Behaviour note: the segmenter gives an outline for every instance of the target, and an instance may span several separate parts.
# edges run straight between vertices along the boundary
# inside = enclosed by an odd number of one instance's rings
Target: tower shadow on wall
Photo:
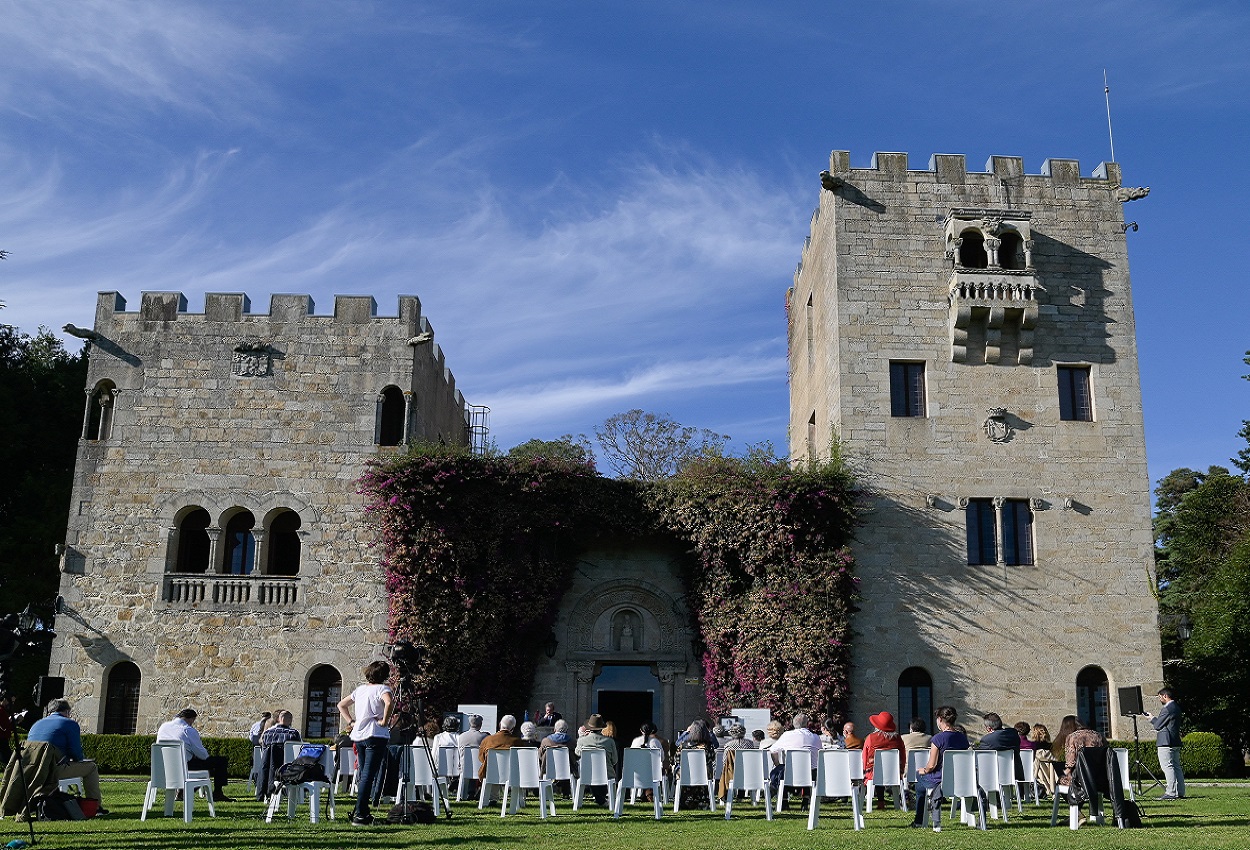
[[[1034,266],[1039,270],[1039,282],[1045,291],[1043,304],[1058,308],[1060,316],[1044,313],[1039,316],[1035,333],[1033,366],[1048,366],[1055,361],[1083,361],[1108,365],[1116,360],[1115,350],[1107,343],[1111,336],[1106,325],[1116,321],[1107,314],[1107,302],[1114,294],[1105,284],[1105,272],[1113,267],[1106,261],[1053,238],[1035,229],[1032,234]],[[1126,303],[1129,293],[1120,293]]]

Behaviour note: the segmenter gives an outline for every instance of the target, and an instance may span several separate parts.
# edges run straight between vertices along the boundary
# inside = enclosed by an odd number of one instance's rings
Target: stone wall
[[[910,666],[923,667],[933,678],[935,704],[952,703],[963,713],[999,712],[1006,719],[1055,724],[1075,708],[1076,677],[1088,665],[1106,671],[1116,732],[1126,734],[1115,695],[1116,687],[1157,683],[1162,674],[1151,577],[1153,546],[1133,314],[1117,165],[1102,165],[1092,177],[1082,177],[1074,160],[1048,160],[1039,175],[1026,175],[1019,158],[993,157],[984,173],[968,173],[962,156],[936,155],[926,171],[908,171],[906,154],[876,154],[869,169],[851,169],[847,152],[835,151],[788,302],[791,380],[790,454],[824,453],[835,436],[877,496],[855,547],[864,600],[855,621],[854,715],[858,720],[883,709],[897,712],[897,677]],[[964,499],[1030,499],[1033,517],[1034,565],[968,566]],[[959,236],[968,220],[990,235],[1020,227],[1031,262],[1020,270],[988,269],[960,271]],[[891,416],[890,361],[924,362],[926,399],[925,416]],[[1096,411],[1092,421],[1060,421],[1057,365],[1088,366]]]
[[[308,296],[274,295],[269,314],[253,314],[244,294],[208,294],[204,314],[188,314],[181,293],[144,293],[139,311],[129,313],[117,293],[100,294],[86,392],[107,402],[104,418],[88,409],[78,458],[61,588],[66,610],[59,617],[50,673],[66,677],[67,692],[86,731],[102,728],[108,671],[119,661],[133,661],[142,676],[137,729],[148,732],[186,704],[198,708],[204,733],[237,735],[261,709],[289,708],[303,727],[308,676],[319,665],[335,666],[348,688],[387,640],[387,605],[383,577],[354,484],[371,458],[403,448],[374,445],[381,390],[390,384],[409,397],[410,436],[465,443],[465,404],[436,344],[408,344],[429,327],[414,296],[401,296],[398,317],[379,317],[372,297],[337,297],[332,315],[315,315]],[[299,515],[299,575],[269,575],[266,567],[268,522],[285,509]],[[193,507],[209,512],[212,559],[207,573],[180,573],[178,525]],[[256,525],[256,571],[250,575],[222,575],[227,521],[241,509],[253,513]]]

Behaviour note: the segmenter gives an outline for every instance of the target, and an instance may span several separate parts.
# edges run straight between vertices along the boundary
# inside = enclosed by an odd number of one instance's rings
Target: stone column
[[[219,548],[219,544],[222,531],[220,527],[210,526],[205,529],[210,541],[210,559],[206,570],[206,574],[217,574],[223,572],[221,560],[223,556]]]
[[[593,662],[570,662],[567,667],[574,679],[575,701],[576,709],[575,724],[580,724],[581,720],[590,715],[591,693],[591,685],[595,677],[595,666]]]
[[[671,664],[663,664],[659,666],[657,675],[661,683],[661,689],[664,706],[662,731],[664,735],[675,735],[678,728],[676,710],[676,689],[675,684],[677,677],[683,673],[685,669]]]
[[[403,429],[400,443],[405,446],[409,445],[412,422],[413,396],[412,391],[404,391],[404,404]]]
[[[268,565],[265,562],[267,554],[264,548],[264,545],[267,532],[263,529],[254,529],[251,532],[255,541],[254,560],[252,574],[259,575],[267,571],[261,567]]]
[[[1002,535],[1002,528],[1003,509],[1005,502],[1005,498],[1001,496],[996,496],[991,499],[995,513],[995,530],[996,560],[997,566],[1004,569],[1004,575],[1006,568]]]
[[[375,411],[375,422],[374,445],[380,445],[381,441],[381,437],[382,417],[385,397],[385,393],[379,393],[376,400]]]
[[[94,400],[92,391],[89,389],[85,389],[86,401],[82,426],[81,435],[81,439],[87,439],[91,413]]]

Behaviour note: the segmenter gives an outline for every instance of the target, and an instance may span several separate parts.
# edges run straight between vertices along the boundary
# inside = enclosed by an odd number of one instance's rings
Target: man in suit
[[[1184,798],[1185,794],[1184,778],[1181,762],[1180,710],[1170,687],[1165,687],[1158,691],[1158,697],[1162,707],[1156,715],[1144,712],[1157,732],[1158,759],[1166,780],[1166,789],[1160,800],[1168,801]]]
[[[1020,745],[1020,737],[1014,728],[1005,728],[999,714],[992,712],[983,715],[983,720],[985,732],[977,746],[980,750],[1010,751],[1014,753],[1015,774],[1013,778],[1017,781],[1024,781],[1023,768],[1019,757]]]

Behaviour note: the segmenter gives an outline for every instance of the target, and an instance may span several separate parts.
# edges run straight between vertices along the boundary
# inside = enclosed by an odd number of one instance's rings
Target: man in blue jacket
[[[1157,692],[1162,707],[1156,716],[1144,711],[1157,733],[1158,758],[1166,780],[1166,792],[1158,799],[1166,801],[1184,798],[1185,794],[1184,778],[1181,762],[1180,710],[1170,687],[1165,687]]]
[[[84,797],[98,802],[101,798],[98,768],[95,762],[86,760],[82,747],[80,725],[70,717],[70,704],[65,699],[54,699],[47,704],[45,717],[33,724],[27,738],[28,742],[46,742],[55,746],[62,756],[57,768],[57,779],[78,778],[82,780]],[[101,806],[97,813],[107,813]]]

